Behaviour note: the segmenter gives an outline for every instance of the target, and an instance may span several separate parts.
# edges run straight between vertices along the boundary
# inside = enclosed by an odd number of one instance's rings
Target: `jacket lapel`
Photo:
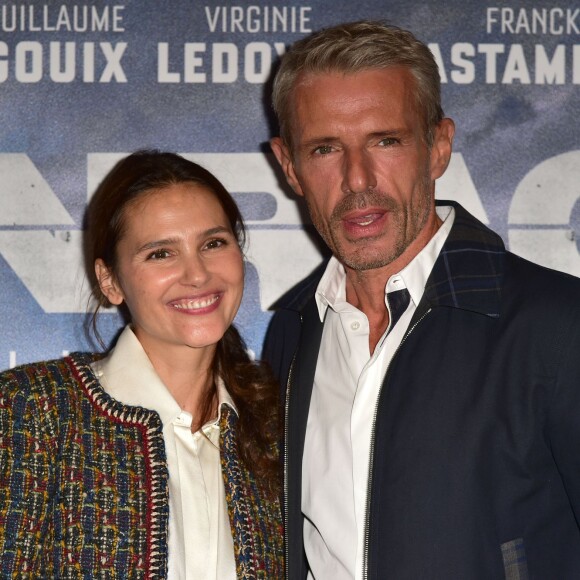
[[[269,497],[262,486],[243,464],[239,455],[236,433],[237,415],[230,407],[223,406],[220,420],[220,448],[221,464],[234,547],[237,578],[248,580],[260,579],[267,580],[281,579],[283,575],[283,534],[279,504],[276,498]]]
[[[285,467],[290,475],[285,475],[287,487],[287,505],[288,513],[286,519],[287,554],[290,578],[302,578],[306,571],[294,569],[292,565],[303,561],[301,502],[302,468],[302,461],[307,422],[318,355],[323,327],[319,317],[314,298],[312,298],[302,312],[302,328],[299,348],[294,359],[287,385],[286,417],[290,419],[287,423]]]

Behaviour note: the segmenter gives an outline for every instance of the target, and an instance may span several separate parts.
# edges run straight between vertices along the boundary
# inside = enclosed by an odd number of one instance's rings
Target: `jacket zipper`
[[[375,446],[376,424],[380,396],[382,389],[380,390],[375,406],[372,423],[372,432],[369,459],[367,491],[366,498],[364,535],[363,546],[363,567],[362,576],[363,580],[368,580],[368,567],[370,535],[370,509],[371,497],[372,475],[372,467],[374,458]],[[419,323],[432,311],[430,307],[413,325],[404,336],[392,357],[387,367],[383,384],[386,384],[386,379],[392,362],[408,337],[414,330]]]
[[[290,389],[298,348],[296,348],[290,367],[286,388],[285,406],[284,427],[284,475],[283,488],[284,524],[285,546],[285,578],[289,580],[289,553],[288,530],[289,517],[288,502],[288,457],[289,437],[288,437]],[[300,314],[301,324],[304,318]]]

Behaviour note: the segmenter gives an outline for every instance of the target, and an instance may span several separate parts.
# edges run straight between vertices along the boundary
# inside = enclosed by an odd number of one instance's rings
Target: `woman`
[[[64,359],[22,366],[0,375],[0,576],[24,578],[195,578],[227,580],[238,578],[282,578],[281,522],[278,503],[277,418],[277,387],[263,366],[250,361],[241,338],[232,324],[242,298],[244,228],[237,205],[218,180],[209,172],[175,154],[143,150],[123,159],[100,185],[89,206],[85,251],[97,307],[115,305],[125,308],[131,320],[106,358],[76,353]]]

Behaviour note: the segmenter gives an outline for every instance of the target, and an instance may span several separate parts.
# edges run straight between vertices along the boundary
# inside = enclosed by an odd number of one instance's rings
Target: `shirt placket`
[[[196,523],[194,536],[192,540],[198,548],[196,552],[208,554],[208,558],[202,559],[190,558],[191,551],[185,550],[185,572],[187,578],[212,578],[207,574],[210,570],[210,515],[207,494],[207,488],[199,452],[200,452],[200,438],[203,437],[200,433],[192,434],[191,429],[191,421],[187,421],[187,417],[180,415],[174,422],[174,429],[176,452],[179,468],[181,485],[180,490],[184,518],[193,519]]]

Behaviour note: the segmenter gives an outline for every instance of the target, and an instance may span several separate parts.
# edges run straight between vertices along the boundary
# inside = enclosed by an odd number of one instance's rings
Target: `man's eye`
[[[167,250],[163,249],[152,251],[147,257],[148,260],[161,260],[169,257],[171,253]]]
[[[386,147],[394,145],[398,143],[398,139],[390,137],[386,137],[388,138],[381,139],[378,144],[382,147]]]
[[[317,147],[314,149],[314,153],[318,155],[324,155],[328,154],[332,152],[332,147],[329,145],[324,145]]]

